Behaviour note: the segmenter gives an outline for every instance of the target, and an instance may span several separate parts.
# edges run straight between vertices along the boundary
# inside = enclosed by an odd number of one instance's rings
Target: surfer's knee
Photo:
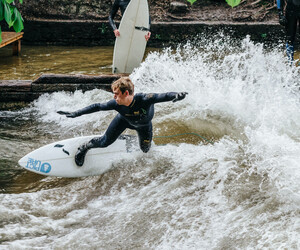
[[[100,137],[96,137],[92,139],[91,140],[90,142],[93,148],[103,148],[107,147],[112,144],[115,140],[110,139],[105,135],[104,135]]]

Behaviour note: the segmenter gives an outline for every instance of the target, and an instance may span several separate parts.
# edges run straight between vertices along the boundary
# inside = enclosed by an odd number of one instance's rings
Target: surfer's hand
[[[70,113],[72,112],[58,111],[56,112],[61,115],[66,115],[66,117],[71,118],[75,118],[76,116],[76,114],[74,112]]]
[[[185,96],[189,93],[185,92],[180,92],[176,94],[176,97],[171,101],[176,102],[185,98]]]
[[[119,37],[120,35],[120,33],[118,29],[115,29],[114,31],[115,37]]]
[[[282,10],[279,10],[278,13],[279,17],[279,21],[280,25],[285,26],[286,26],[286,21],[287,23],[286,18],[283,13]]]
[[[148,32],[146,36],[145,34],[145,38],[147,42],[149,40],[151,36],[151,32]]]

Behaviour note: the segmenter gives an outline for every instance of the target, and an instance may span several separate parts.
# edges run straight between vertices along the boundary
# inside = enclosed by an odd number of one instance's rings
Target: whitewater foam
[[[300,194],[299,181],[300,143],[299,84],[297,80],[299,69],[288,65],[283,53],[277,48],[267,49],[261,44],[255,44],[248,38],[232,44],[226,36],[187,44],[177,48],[150,53],[140,67],[130,75],[135,85],[136,92],[185,91],[189,93],[183,101],[174,103],[162,103],[155,106],[156,114],[153,120],[155,135],[167,135],[184,132],[193,132],[214,139],[214,144],[199,141],[193,144],[188,140],[182,143],[174,139],[164,146],[155,144],[148,154],[140,154],[135,158],[117,159],[112,170],[104,175],[65,182],[49,177],[43,189],[33,193],[0,195],[1,204],[0,215],[3,222],[0,232],[3,246],[14,248],[29,247],[70,248],[181,249],[298,249],[300,230]],[[56,138],[104,132],[116,112],[106,111],[71,119],[56,114],[57,110],[72,111],[96,102],[102,102],[112,98],[112,94],[101,90],[83,92],[77,91],[73,94],[62,92],[41,96],[27,112],[35,114],[40,127]]]

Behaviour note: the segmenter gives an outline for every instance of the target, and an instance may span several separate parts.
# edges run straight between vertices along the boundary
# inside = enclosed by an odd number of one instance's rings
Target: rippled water
[[[0,80],[6,80],[17,79],[15,80],[35,79],[44,74],[54,73],[59,74],[111,74],[112,68],[113,47],[105,47],[101,46],[90,47],[68,46],[22,46],[22,48],[20,56],[12,56],[12,50],[11,46],[7,46],[0,49]],[[154,48],[147,48],[146,55],[151,51],[157,50]]]
[[[148,154],[141,153],[134,159],[118,159],[114,169],[100,176],[72,179],[39,176],[21,169],[17,165],[18,159],[35,148],[54,141],[75,136],[103,133],[114,116],[114,112],[100,112],[72,119],[56,115],[57,110],[75,110],[95,102],[102,102],[111,98],[111,94],[100,90],[70,93],[62,92],[44,95],[23,110],[11,112],[0,112],[0,166],[1,170],[0,219],[0,243],[3,248],[14,249],[75,249],[79,248],[96,249],[299,249],[300,227],[300,159],[299,68],[289,66],[282,50],[277,48],[266,49],[260,44],[253,44],[249,38],[233,42],[227,37],[217,37],[210,40],[201,39],[195,44],[186,44],[175,50],[167,49],[161,52],[151,52],[143,64],[130,76],[136,85],[136,92],[188,91],[188,97],[181,102],[157,104],[154,122],[154,136],[168,136],[184,133],[196,133],[215,142],[211,144],[198,137],[189,136],[155,139],[156,143]]]

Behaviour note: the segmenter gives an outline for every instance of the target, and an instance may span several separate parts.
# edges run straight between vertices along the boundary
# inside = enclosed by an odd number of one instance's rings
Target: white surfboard
[[[131,73],[133,69],[137,67],[141,64],[144,54],[146,46],[146,41],[145,36],[148,32],[149,28],[149,15],[148,4],[147,0],[131,0],[127,7],[121,20],[119,28],[120,36],[116,38],[114,49],[113,60],[113,64],[112,73]]]
[[[19,165],[27,170],[43,175],[61,177],[80,177],[98,175],[103,174],[113,167],[113,162],[121,159],[136,149],[135,147],[136,143],[135,141],[136,137],[127,135],[120,136],[113,144],[106,148],[95,148],[88,151],[86,155],[84,164],[82,167],[78,167],[75,162],[75,155],[79,146],[100,135],[96,136],[87,136],[68,139],[52,143],[35,150],[25,156],[18,161]]]

